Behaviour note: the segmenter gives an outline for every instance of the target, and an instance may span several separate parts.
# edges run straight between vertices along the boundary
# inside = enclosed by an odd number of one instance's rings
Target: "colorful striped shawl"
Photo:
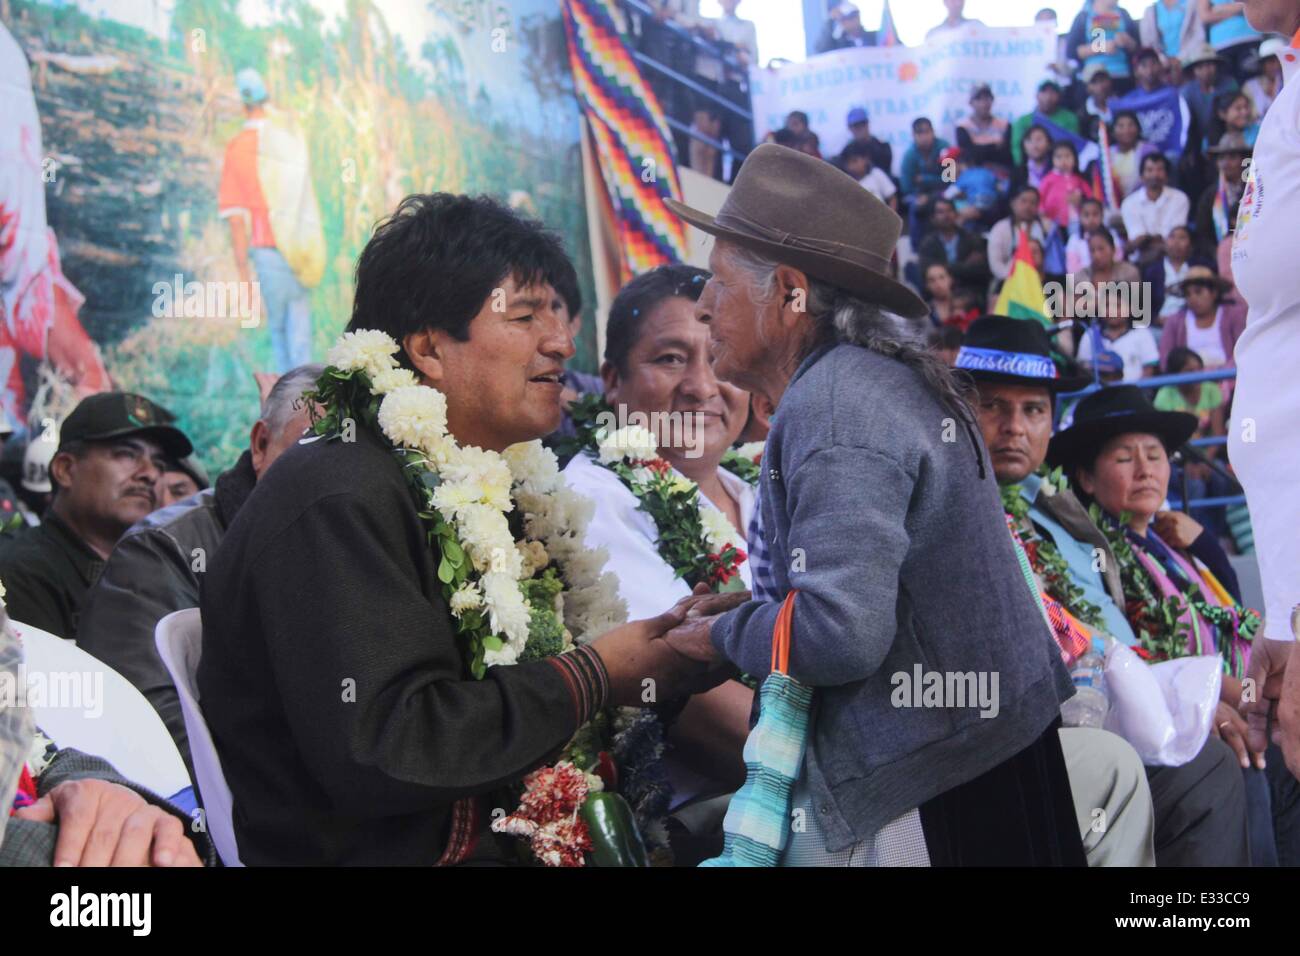
[[[1166,570],[1161,561],[1149,550],[1150,546],[1139,536],[1129,533],[1134,555],[1155,585],[1159,598],[1177,598],[1183,610],[1180,619],[1188,628],[1189,633],[1186,651],[1188,655],[1220,654],[1224,659],[1225,671],[1233,676],[1243,677],[1249,664],[1250,641],[1258,627],[1258,613],[1237,604],[1210,571],[1161,540],[1151,531],[1151,535],[1165,549],[1194,591],[1179,585]]]

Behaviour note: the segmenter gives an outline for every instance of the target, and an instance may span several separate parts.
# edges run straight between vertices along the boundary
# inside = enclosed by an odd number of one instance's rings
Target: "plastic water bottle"
[[[1061,705],[1061,710],[1063,726],[1102,728],[1109,706],[1104,676],[1104,654],[1098,652],[1095,646],[1076,661],[1071,671],[1071,676],[1076,692],[1074,696]]]

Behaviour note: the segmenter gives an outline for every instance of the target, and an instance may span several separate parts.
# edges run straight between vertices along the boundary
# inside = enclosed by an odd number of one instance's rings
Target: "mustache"
[[[127,487],[123,494],[126,496],[132,496],[137,495],[148,498],[152,502],[156,502],[158,495],[158,491],[153,485],[143,484],[135,484]]]

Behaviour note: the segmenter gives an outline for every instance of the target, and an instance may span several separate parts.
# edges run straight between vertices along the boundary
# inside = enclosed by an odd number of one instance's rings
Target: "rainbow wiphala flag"
[[[613,14],[614,0],[564,0],[564,20],[576,93],[590,128],[613,219],[617,226],[623,273],[619,283],[656,266],[686,259],[685,225],[663,205],[663,198],[681,199],[681,190],[672,153],[670,131],[655,95],[639,71]]]

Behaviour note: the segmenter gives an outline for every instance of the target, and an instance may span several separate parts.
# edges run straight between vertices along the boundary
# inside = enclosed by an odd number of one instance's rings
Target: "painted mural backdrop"
[[[577,118],[558,3],[546,0],[0,0],[0,284],[5,314],[0,330],[0,407],[19,431],[65,413],[82,394],[112,385],[146,394],[175,411],[209,469],[227,467],[245,444],[258,402],[257,373],[273,373],[323,355],[350,315],[353,264],[374,223],[412,191],[490,193],[543,220],[562,235],[592,301]],[[582,341],[579,362],[595,351]]]

